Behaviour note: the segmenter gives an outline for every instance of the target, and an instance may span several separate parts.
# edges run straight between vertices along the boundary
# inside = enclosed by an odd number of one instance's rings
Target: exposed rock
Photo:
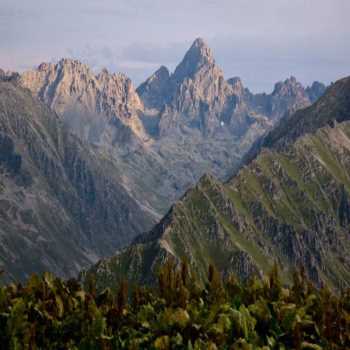
[[[312,86],[306,88],[306,93],[307,93],[309,98],[312,103],[314,102],[324,94],[326,90],[326,86],[324,84],[317,81],[313,82]]]
[[[24,72],[21,77],[21,85],[31,90],[34,95],[47,104],[60,115],[64,116],[66,121],[81,138],[90,137],[95,141],[100,141],[105,137],[104,132],[109,133],[105,130],[116,118],[123,125],[131,129],[133,133],[139,137],[143,137],[143,128],[138,116],[138,111],[144,108],[130,80],[124,74],[110,74],[105,70],[96,76],[88,66],[76,60],[63,59],[56,64],[41,63],[37,70]]]
[[[182,61],[176,68],[172,78],[178,84],[183,82],[187,78],[192,78],[205,66],[214,66],[215,62],[212,50],[206,44],[203,39],[197,38],[192,45],[185,55]]]
[[[161,110],[164,105],[168,102],[170,91],[170,75],[169,71],[166,67],[162,66],[150,77],[142,84],[137,88],[137,92],[140,97],[144,103],[145,107],[150,108],[155,108]]]

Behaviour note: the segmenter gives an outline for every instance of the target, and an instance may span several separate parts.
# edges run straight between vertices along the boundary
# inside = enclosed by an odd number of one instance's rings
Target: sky
[[[271,92],[275,83],[292,75],[306,85],[316,80],[328,83],[350,74],[350,0],[157,0],[0,0],[0,65],[1,69],[21,71],[33,68],[43,62],[54,62],[63,57],[73,57],[91,65],[96,72],[105,67],[112,72],[123,72],[131,78],[136,86],[148,77],[161,65],[165,65],[172,71],[180,61],[191,44],[198,37],[202,37],[213,50],[216,61],[222,68],[226,78],[240,76],[245,86],[256,92]]]

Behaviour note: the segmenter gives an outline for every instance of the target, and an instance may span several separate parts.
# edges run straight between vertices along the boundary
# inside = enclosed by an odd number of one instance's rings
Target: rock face
[[[103,157],[89,145],[81,141],[70,133],[57,115],[45,105],[34,99],[29,91],[11,82],[0,82],[0,268],[5,270],[4,280],[24,280],[29,274],[50,271],[65,277],[74,275],[82,268],[92,263],[102,256],[110,255],[119,247],[126,245],[133,238],[154,223],[154,217],[135,202],[121,183],[117,168],[113,162]]]
[[[156,72],[137,88],[137,92],[147,108],[161,109],[168,101],[170,92],[170,74],[168,69],[164,66],[161,66]]]
[[[171,76],[163,74],[162,85],[163,97],[158,101],[159,113],[159,138],[166,138],[170,135],[188,133],[198,133],[207,139],[209,138],[214,142],[214,135],[221,135],[221,137],[240,137],[245,134],[252,124],[260,122],[263,130],[268,124],[263,115],[255,117],[254,113],[244,101],[245,92],[241,83],[232,79],[226,82],[222,71],[216,64],[211,50],[202,39],[197,39],[186,54]],[[144,91],[154,91],[154,84],[155,78],[151,77],[137,90],[146,107],[152,104],[155,98],[154,94],[145,94]],[[159,77],[159,72],[154,75]],[[159,86],[159,78],[156,85]]]
[[[278,120],[282,118],[286,114],[291,114],[297,110],[305,107],[310,105],[310,100],[303,86],[302,86],[293,76],[283,82],[280,82],[276,84],[273,92],[270,98],[270,114],[273,119]]]
[[[245,88],[239,78],[225,79],[222,71],[216,63],[212,52],[202,39],[196,39],[172,75],[165,66],[161,68],[135,90],[129,79],[119,74],[108,74],[107,70],[96,75],[85,65],[73,60],[62,60],[57,64],[41,64],[37,70],[24,73],[21,77],[21,84],[31,90],[33,94],[63,116],[67,126],[80,137],[98,147],[101,152],[113,158],[122,170],[120,174],[123,184],[137,202],[160,217],[169,209],[170,205],[190,187],[194,185],[203,174],[209,172],[221,179],[227,179],[238,166],[242,158],[254,141],[271,128],[284,115],[311,103],[309,96],[301,85],[293,78],[277,84],[272,94],[253,94]],[[314,97],[320,91],[314,87]]]
[[[204,176],[194,188],[186,193],[151,232],[136,239],[132,245],[118,252],[114,257],[101,261],[82,276],[94,274],[100,287],[113,284],[122,277],[143,282],[152,282],[152,274],[162,262],[170,256],[180,259],[186,257],[200,276],[204,277],[209,263],[215,264],[218,269],[224,273],[232,272],[244,279],[252,273],[268,272],[275,260],[280,264],[286,282],[290,281],[292,269],[301,264],[305,266],[308,276],[318,285],[325,283],[336,289],[350,287],[350,262],[349,253],[350,246],[350,77],[339,81],[330,87],[322,98],[310,107],[299,111],[288,117],[285,123],[281,123],[262,140],[258,153],[227,183],[222,183],[209,176]]]
[[[117,123],[130,128],[135,135],[139,136],[143,135],[142,125],[138,117],[138,111],[143,109],[142,104],[130,80],[122,74],[109,74],[106,69],[96,76],[88,66],[75,60],[67,59],[62,59],[59,63],[55,64],[42,63],[37,70],[23,73],[20,81],[21,85],[31,90],[39,99],[47,104],[56,112],[64,117],[68,125],[81,137],[93,142],[101,142],[110,131],[110,124]]]

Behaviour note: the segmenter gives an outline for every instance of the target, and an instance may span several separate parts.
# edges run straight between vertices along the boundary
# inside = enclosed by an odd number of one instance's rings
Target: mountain
[[[95,276],[99,287],[113,284],[124,277],[132,281],[151,282],[159,265],[171,256],[179,260],[185,256],[201,278],[205,278],[208,265],[213,263],[224,275],[232,272],[244,279],[254,273],[258,274],[269,271],[276,260],[279,264],[286,282],[291,280],[292,269],[302,264],[309,278],[318,285],[325,283],[338,290],[350,286],[350,261],[349,257],[350,239],[350,77],[339,81],[331,86],[321,98],[311,106],[298,111],[281,122],[263,139],[257,152],[229,182],[222,183],[211,176],[206,175],[172,207],[166,216],[146,235],[138,237],[131,246],[121,250],[111,258],[102,260],[82,276]]]
[[[326,86],[322,83],[315,81],[311,86],[306,88],[306,92],[309,98],[312,103],[316,101],[319,97],[323,95],[326,89]]]
[[[158,218],[162,217],[174,201],[178,199],[206,173],[211,173],[220,179],[227,179],[238,167],[243,156],[257,139],[269,130],[284,115],[311,104],[309,94],[294,77],[277,84],[272,94],[254,94],[244,87],[239,78],[225,79],[223,72],[216,63],[212,51],[202,39],[196,39],[172,74],[164,65],[135,90],[129,78],[121,74],[111,74],[104,70],[97,75],[86,65],[72,59],[63,59],[56,64],[42,63],[37,69],[22,73],[19,84],[31,90],[34,95],[63,117],[66,126],[81,139],[90,143],[101,153],[114,159],[117,164],[123,187],[127,189],[131,197]],[[316,86],[312,90],[313,98],[322,93]]]
[[[138,87],[136,91],[142,100],[146,108],[152,109],[153,108],[157,109],[161,109],[168,101],[170,90],[170,72],[165,66],[161,66],[156,72],[143,83]]]
[[[63,116],[67,123],[81,137],[97,143],[101,142],[106,139],[113,143],[118,142],[126,142],[125,138],[131,134],[124,129],[131,129],[134,135],[142,136],[142,125],[138,117],[138,110],[142,110],[142,104],[130,80],[124,74],[110,74],[105,69],[96,76],[87,65],[73,59],[63,59],[56,64],[41,63],[37,70],[24,72],[21,76],[20,84],[32,91],[34,95],[51,107],[54,111]],[[117,126],[121,125],[125,128],[109,128],[110,123],[116,123]],[[124,130],[123,135],[119,129]],[[97,114],[101,118],[96,118]]]
[[[283,82],[277,83],[274,90],[271,94],[254,94],[244,87],[241,80],[237,77],[225,80],[223,73],[216,63],[212,51],[202,39],[196,39],[172,75],[164,66],[160,69],[140,86],[137,91],[145,107],[143,119],[146,131],[151,129],[153,141],[151,149],[166,160],[166,166],[175,177],[178,186],[178,175],[187,174],[180,183],[186,183],[185,179],[191,179],[190,184],[194,184],[204,173],[209,172],[221,179],[227,179],[238,167],[242,157],[249,149],[255,140],[272,128],[275,123],[285,115],[312,104],[309,96],[303,86],[293,77]],[[189,186],[179,186],[181,195]],[[315,94],[319,93],[318,98],[323,92],[319,89]]]
[[[311,87],[304,88],[301,83],[298,82],[295,77],[292,76],[284,81],[276,82],[272,94],[253,94],[247,91],[246,96],[248,103],[261,113],[268,116],[272,121],[277,122],[286,115],[290,115],[299,109],[305,108],[315,101],[324,94],[326,87],[322,83],[314,82]]]
[[[210,138],[215,149],[215,135],[223,138],[242,137],[252,125],[260,122],[262,130],[268,122],[261,116],[256,116],[243,101],[242,92],[225,80],[222,70],[216,63],[211,50],[202,39],[197,38],[171,76],[166,77],[162,80],[165,105],[160,111],[159,120],[159,134],[161,138],[166,138],[170,135],[187,133],[198,134],[206,139]],[[154,94],[145,95],[144,90],[149,87],[148,91],[152,91],[153,79],[147,81],[136,91],[140,92],[140,96],[145,105],[149,105],[151,100],[155,99]]]
[[[17,79],[6,79],[0,82],[0,268],[5,270],[5,280],[23,280],[34,272],[50,271],[65,277],[74,275],[82,268],[94,262],[99,258],[113,253],[117,248],[125,245],[155,222],[155,218],[135,201],[121,184],[116,163],[103,156],[88,144],[81,141],[67,130],[60,117],[45,105],[33,98],[29,90],[22,88],[16,83]]]
[[[124,74],[109,74],[106,69],[96,75],[88,66],[78,61],[70,59],[63,59],[56,64],[43,63],[35,70],[25,72],[21,75],[19,85],[29,89],[35,97],[42,101],[61,116],[67,128],[82,140],[91,144],[105,157],[113,158],[118,166],[117,173],[123,186],[132,197],[156,217],[168,207],[174,198],[167,198],[173,186],[172,177],[165,165],[160,162],[159,156],[148,149],[149,138],[145,133],[141,119],[141,115],[144,107],[130,80]]]

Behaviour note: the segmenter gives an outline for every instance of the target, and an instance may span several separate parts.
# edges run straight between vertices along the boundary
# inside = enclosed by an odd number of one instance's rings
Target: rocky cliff
[[[350,286],[350,260],[348,255],[350,242],[350,77],[337,82],[329,88],[323,97],[310,107],[296,112],[267,135],[254,157],[228,182],[222,183],[209,176],[204,176],[194,188],[186,193],[182,199],[176,203],[162,220],[149,234],[140,237],[129,247],[118,252],[114,257],[101,261],[86,273],[96,275],[99,286],[111,285],[122,277],[143,282],[152,282],[153,274],[161,262],[172,256],[179,260],[185,256],[199,275],[204,278],[209,263],[213,264],[224,273],[232,272],[244,279],[254,273],[258,274],[268,271],[276,260],[280,265],[286,282],[291,279],[292,270],[300,265],[304,266],[309,277],[318,285],[325,283],[334,288],[341,289]]]
[[[30,92],[12,82],[2,81],[0,85],[0,268],[5,270],[5,280],[17,279],[22,280],[34,272],[52,271],[61,276],[71,276],[101,257],[111,254],[119,247],[126,245],[133,238],[154,223],[154,217],[135,202],[121,183],[115,163],[94,150],[90,145],[83,142],[69,132],[60,118],[53,111],[32,97]]]

